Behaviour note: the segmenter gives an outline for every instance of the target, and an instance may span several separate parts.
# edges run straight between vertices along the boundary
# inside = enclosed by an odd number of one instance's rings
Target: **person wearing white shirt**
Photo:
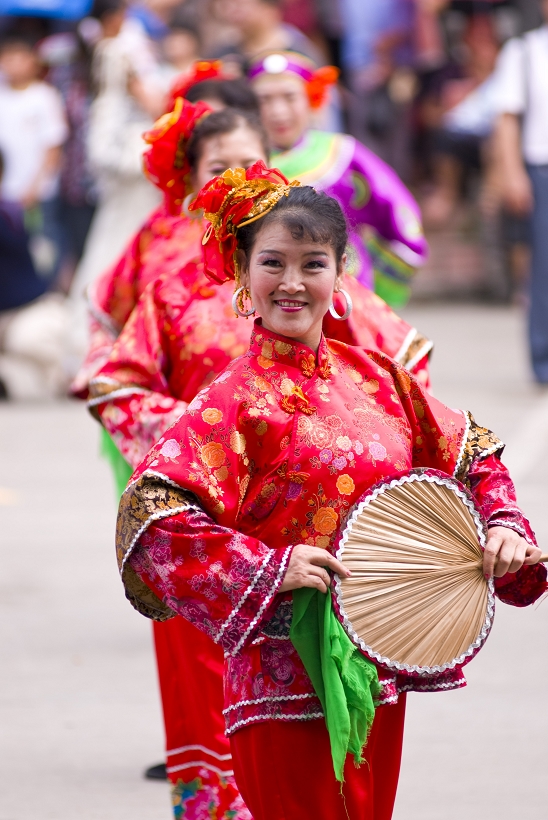
[[[50,248],[48,252],[50,260],[44,269],[44,274],[51,278],[55,276],[59,265],[61,250],[61,233],[55,217],[56,197],[58,190],[62,146],[68,135],[62,100],[56,89],[39,80],[39,63],[31,45],[22,40],[6,40],[0,47],[0,148],[5,160],[5,173],[0,192],[3,199],[19,203],[25,210],[39,208],[43,226],[41,232]]]
[[[510,40],[502,50],[497,68],[498,94],[497,108],[500,113],[497,124],[497,140],[502,167],[501,180],[503,200],[510,211],[520,215],[532,214],[532,253],[529,322],[529,338],[532,366],[536,380],[541,384],[548,384],[548,0],[542,0],[541,5],[546,24],[520,37]]]

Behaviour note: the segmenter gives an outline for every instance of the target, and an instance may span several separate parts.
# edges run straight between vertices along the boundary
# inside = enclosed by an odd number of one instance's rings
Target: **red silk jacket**
[[[182,267],[201,253],[201,240],[204,229],[202,219],[172,215],[164,200],[150,215],[129,243],[119,260],[90,286],[87,294],[89,315],[89,345],[86,357],[72,385],[72,393],[81,398],[87,398],[89,383],[106,361],[112,351],[113,345],[146,287],[161,274],[177,274]]]

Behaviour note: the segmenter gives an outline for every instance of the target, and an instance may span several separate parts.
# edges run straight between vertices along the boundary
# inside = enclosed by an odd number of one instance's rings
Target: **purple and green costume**
[[[324,191],[338,200],[346,215],[350,231],[348,272],[358,278],[361,283],[372,289],[394,309],[406,305],[410,292],[410,281],[417,267],[423,263],[427,254],[427,244],[423,234],[419,206],[412,195],[391,168],[367,148],[350,136],[309,130],[291,150],[273,153],[271,160],[272,166],[279,168],[285,176]]]

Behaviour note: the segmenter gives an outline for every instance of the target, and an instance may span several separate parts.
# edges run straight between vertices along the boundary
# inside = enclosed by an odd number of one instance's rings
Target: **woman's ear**
[[[334,286],[334,292],[339,292],[342,286],[342,283],[346,268],[347,254],[345,253],[342,258],[338,268]]]
[[[236,252],[236,258],[237,268],[239,272],[240,284],[244,287],[249,287],[249,270],[248,263],[246,255],[243,250],[239,249]]]

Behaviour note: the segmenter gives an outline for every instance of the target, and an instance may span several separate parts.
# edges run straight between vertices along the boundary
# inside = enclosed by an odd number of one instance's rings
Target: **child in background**
[[[34,211],[35,223],[42,238],[42,248],[40,272],[51,281],[56,275],[60,259],[61,233],[57,218],[58,190],[62,146],[68,134],[61,97],[54,88],[39,79],[40,67],[38,59],[31,45],[22,39],[5,40],[0,47],[0,74],[5,81],[0,86],[0,149],[4,155],[5,173],[1,189],[2,199],[19,203],[27,211]]]
[[[66,394],[67,380],[63,366],[63,355],[67,318],[66,307],[60,294],[46,293],[47,283],[36,272],[29,250],[29,237],[24,225],[24,214],[22,206],[17,202],[5,200],[0,193],[0,399],[45,399]],[[0,152],[0,192],[3,175],[4,161]]]

